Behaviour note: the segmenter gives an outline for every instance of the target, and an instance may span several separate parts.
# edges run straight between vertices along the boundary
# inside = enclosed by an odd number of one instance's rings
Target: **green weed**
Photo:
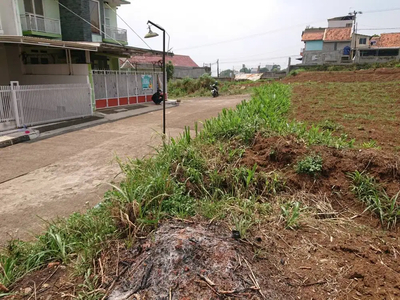
[[[296,164],[295,169],[297,173],[304,173],[308,174],[313,175],[322,171],[323,163],[323,162],[322,158],[318,155],[311,155],[304,158],[304,159],[300,161]]]
[[[300,215],[300,203],[296,201],[297,202],[289,202],[281,206],[281,214],[285,221],[285,227],[291,229],[297,229],[299,225],[298,223]]]
[[[360,200],[367,206],[367,210],[369,210],[376,214],[380,220],[382,225],[386,224],[388,228],[393,228],[397,225],[397,220],[400,216],[400,207],[397,202],[400,192],[400,190],[394,197],[389,197],[384,189],[378,184],[374,178],[363,173],[358,171],[354,171],[348,175],[353,183],[351,189]]]

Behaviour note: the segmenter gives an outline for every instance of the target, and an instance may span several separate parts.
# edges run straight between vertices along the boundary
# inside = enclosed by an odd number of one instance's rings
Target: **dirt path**
[[[156,111],[151,113],[97,126],[35,142],[18,144],[4,149],[0,149],[0,204],[0,244],[4,244],[10,237],[26,239],[39,232],[43,223],[42,219],[50,219],[69,215],[74,212],[81,212],[101,201],[104,193],[109,187],[108,183],[113,180],[118,180],[119,168],[115,161],[115,156],[125,159],[126,157],[139,158],[152,153],[152,146],[158,145],[162,138],[156,133],[161,131],[162,111]],[[186,100],[178,107],[167,110],[167,135],[176,136],[181,133],[185,126],[193,126],[194,122],[203,120],[216,115],[224,108],[233,107],[242,100],[250,97],[243,95],[211,99],[207,98]]]

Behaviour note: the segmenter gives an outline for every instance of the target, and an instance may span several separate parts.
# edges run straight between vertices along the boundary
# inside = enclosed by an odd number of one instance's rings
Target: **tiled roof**
[[[166,62],[171,61],[174,66],[177,67],[199,67],[189,56],[183,55],[172,55],[174,56],[167,55],[166,58]],[[131,64],[156,64],[160,61],[162,60],[162,55],[138,55],[136,56],[132,56],[132,57],[128,59]]]
[[[399,47],[400,49],[400,33],[385,33],[378,37],[374,37],[370,40],[375,40],[377,41],[376,45],[373,46],[377,47],[387,48],[394,47]]]
[[[307,30],[303,32],[302,37],[302,41],[309,41],[322,40],[323,38],[325,29],[321,30],[317,30],[319,31],[311,30]]]
[[[350,41],[351,39],[351,27],[345,27],[341,28],[327,28],[325,31],[324,38],[323,40],[327,42],[332,41],[330,42],[339,41]]]

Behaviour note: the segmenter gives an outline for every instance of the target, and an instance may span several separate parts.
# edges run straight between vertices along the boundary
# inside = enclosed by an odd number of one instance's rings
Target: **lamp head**
[[[148,26],[149,31],[145,36],[144,38],[150,38],[157,37],[158,35],[157,33],[153,32],[152,31],[150,26]]]

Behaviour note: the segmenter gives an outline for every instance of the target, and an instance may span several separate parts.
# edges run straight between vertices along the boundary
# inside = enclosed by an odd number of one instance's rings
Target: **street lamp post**
[[[165,55],[165,29],[154,23],[149,20],[148,20],[147,24],[150,24],[154,26],[160,30],[163,31],[163,56],[162,61],[163,81],[163,134],[165,137],[166,122],[165,105],[166,85],[166,74]],[[150,38],[158,36],[158,34],[151,31],[150,25],[149,27],[149,31],[145,36],[145,38]]]

